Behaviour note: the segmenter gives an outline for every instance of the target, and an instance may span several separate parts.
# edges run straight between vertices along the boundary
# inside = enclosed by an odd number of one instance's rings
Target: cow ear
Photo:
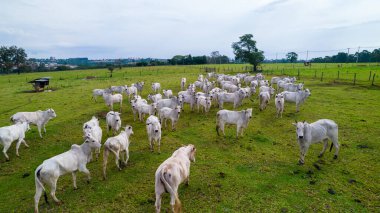
[[[128,129],[132,129],[131,125],[130,127],[129,125]]]

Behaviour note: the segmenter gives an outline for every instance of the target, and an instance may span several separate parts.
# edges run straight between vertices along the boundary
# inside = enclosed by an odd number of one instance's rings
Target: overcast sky
[[[357,47],[380,47],[380,0],[374,0],[224,0],[112,0],[0,0],[0,45],[16,45],[25,49],[29,57],[45,58],[52,56],[57,58],[86,57],[93,59],[139,57],[169,58],[177,54],[209,55],[211,51],[218,50],[222,54],[233,56],[231,45],[240,36],[247,33],[253,34],[259,48],[265,52],[266,58],[275,58],[277,52],[279,58],[284,57],[285,53],[291,51],[300,52],[299,59],[306,58],[305,50],[333,50],[354,47],[350,52],[357,51]],[[337,54],[336,52],[309,53],[309,58],[321,55]]]

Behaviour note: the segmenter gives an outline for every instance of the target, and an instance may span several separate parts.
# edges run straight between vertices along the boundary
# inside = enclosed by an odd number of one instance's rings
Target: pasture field
[[[187,104],[174,132],[164,128],[160,154],[150,152],[144,123],[133,121],[130,104],[124,99],[121,125],[131,124],[135,133],[131,137],[129,164],[121,171],[117,171],[112,155],[108,162],[106,182],[102,180],[102,154],[98,161],[87,164],[93,179],[88,185],[84,173],[77,174],[78,191],[73,189],[71,174],[59,178],[56,196],[65,203],[59,206],[55,204],[49,195],[49,205],[41,198],[39,207],[41,212],[154,212],[154,174],[158,166],[183,144],[193,144],[197,147],[196,162],[191,164],[190,186],[180,185],[179,196],[185,212],[380,212],[380,86],[380,80],[375,76],[375,87],[368,81],[369,73],[380,72],[380,67],[375,64],[368,66],[345,65],[339,68],[336,64],[314,65],[309,69],[297,64],[294,69],[291,64],[263,64],[264,74],[269,77],[281,74],[297,75],[299,67],[306,88],[310,88],[312,94],[296,114],[294,104],[286,103],[283,118],[276,119],[273,98],[265,111],[260,112],[257,99],[246,99],[240,109],[253,108],[253,116],[242,138],[235,139],[236,127],[226,127],[226,137],[218,137],[215,131],[215,117],[217,110],[214,106],[207,115],[190,111]],[[92,89],[132,83],[143,80],[146,84],[142,95],[144,99],[151,92],[150,83],[159,81],[163,89],[172,89],[176,94],[180,89],[180,79],[186,77],[188,83],[196,80],[198,74],[205,73],[200,66],[167,66],[169,67],[125,68],[114,71],[113,78],[108,78],[107,70],[85,70],[0,76],[0,126],[10,125],[9,117],[16,112],[53,108],[58,116],[47,124],[47,134],[40,140],[36,126],[25,136],[30,148],[21,145],[19,158],[15,154],[15,142],[8,151],[10,161],[6,162],[4,156],[0,155],[0,212],[32,212],[34,208],[33,198],[35,192],[34,171],[44,160],[70,149],[71,144],[82,144],[82,125],[94,115],[98,116],[103,132],[103,144],[107,137],[105,126],[105,116],[108,110],[101,97],[97,103],[91,100]],[[296,119],[312,122],[322,118],[333,119],[339,126],[340,154],[338,160],[333,160],[333,152],[326,152],[322,159],[317,157],[323,144],[311,145],[303,166],[298,166],[299,148],[296,140],[295,127],[291,124]],[[33,93],[27,92],[33,88],[25,81],[44,76],[52,76],[51,84],[52,92]],[[209,65],[218,69],[220,73],[233,73],[244,72],[245,65]],[[169,210],[169,197],[167,193],[162,200],[162,212]],[[356,85],[350,80],[354,73],[358,73]],[[85,76],[98,76],[96,79],[86,80]],[[225,109],[232,109],[232,104],[225,104]],[[338,69],[341,75],[339,80],[335,78]],[[324,80],[320,80],[320,72],[324,72]]]

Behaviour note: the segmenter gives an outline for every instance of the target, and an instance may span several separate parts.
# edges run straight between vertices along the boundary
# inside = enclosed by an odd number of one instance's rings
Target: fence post
[[[298,67],[298,79],[300,79],[300,71]]]
[[[356,72],[354,75],[354,86],[356,83]]]
[[[338,79],[337,77],[338,81],[340,77],[340,71],[338,69]]]
[[[322,72],[321,77],[321,81],[323,81],[323,78],[324,72]]]
[[[370,71],[369,78],[368,82],[369,81],[370,81],[372,75],[372,71]]]
[[[316,75],[317,71],[315,69],[315,74],[314,78],[316,78]]]
[[[374,85],[374,81],[376,73],[373,74],[372,83],[372,87]]]

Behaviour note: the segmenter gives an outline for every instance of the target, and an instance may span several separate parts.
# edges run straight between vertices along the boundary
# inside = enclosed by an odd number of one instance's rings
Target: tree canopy
[[[286,54],[287,60],[292,63],[297,62],[298,56],[298,54],[294,52],[290,52]]]
[[[26,62],[27,54],[26,54],[24,49],[23,48],[19,48],[16,46],[12,46],[8,47],[4,46],[0,46],[0,69],[2,72],[6,72],[8,73],[14,69],[16,69],[19,74],[20,74],[20,70],[19,68]]]
[[[239,36],[240,41],[232,43],[233,52],[234,52],[236,60],[244,62],[247,62],[253,65],[255,73],[257,71],[257,67],[264,59],[264,52],[260,50],[256,47],[256,42],[257,41],[253,40],[253,35],[251,34],[246,34],[240,37]]]

